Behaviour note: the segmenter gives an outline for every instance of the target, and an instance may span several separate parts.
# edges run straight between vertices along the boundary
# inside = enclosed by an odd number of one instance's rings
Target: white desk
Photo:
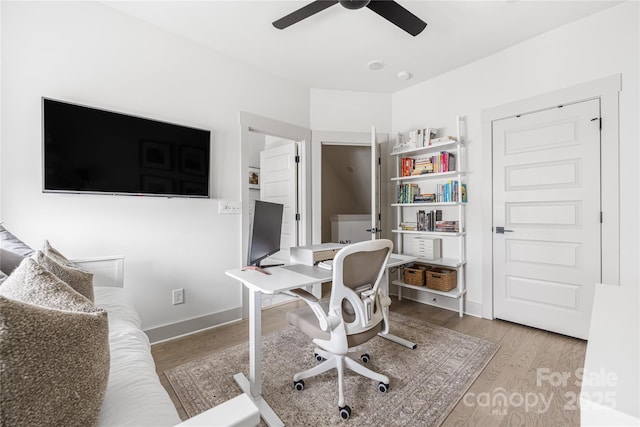
[[[266,275],[257,271],[236,269],[226,271],[227,275],[240,281],[249,291],[249,352],[250,360],[249,379],[242,373],[235,374],[234,378],[244,393],[248,394],[260,410],[260,414],[268,426],[285,426],[268,404],[262,397],[261,346],[261,314],[262,294],[275,294],[298,288],[302,288],[319,283],[330,281],[332,277],[332,271],[300,264],[294,264],[283,267],[268,268],[271,275]],[[414,257],[396,254],[392,254],[386,268],[396,267],[417,260]],[[384,337],[411,348],[415,348],[415,344],[390,334],[380,335]],[[382,285],[388,295],[388,272],[383,279]]]

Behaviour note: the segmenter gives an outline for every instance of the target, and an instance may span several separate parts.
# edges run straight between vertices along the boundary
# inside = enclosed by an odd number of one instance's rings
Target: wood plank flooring
[[[498,343],[500,348],[495,356],[447,418],[443,426],[580,426],[579,401],[580,386],[576,377],[576,370],[583,367],[587,342],[581,340],[499,320],[492,321],[468,316],[461,318],[454,312],[406,300],[398,301],[394,298],[391,310],[407,316],[413,317],[466,334]],[[248,340],[248,322],[243,320],[152,346],[152,354],[155,360],[157,373],[183,419],[187,417],[163,372],[184,363],[202,358],[210,354]],[[288,326],[284,317],[287,311],[304,304],[299,300],[263,310],[263,335]]]

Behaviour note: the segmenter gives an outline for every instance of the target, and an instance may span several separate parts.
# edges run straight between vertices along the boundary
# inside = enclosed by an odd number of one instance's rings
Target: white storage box
[[[442,248],[442,239],[438,238],[424,237],[415,237],[413,240],[413,255],[423,259],[430,260],[435,260],[441,258]]]

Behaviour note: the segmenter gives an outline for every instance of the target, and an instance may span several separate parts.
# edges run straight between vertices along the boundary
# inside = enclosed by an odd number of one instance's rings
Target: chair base
[[[346,355],[336,355],[316,347],[315,353],[325,359],[323,362],[305,371],[297,373],[293,376],[294,382],[315,376],[335,368],[338,373],[338,388],[339,396],[338,403],[341,408],[345,406],[343,389],[344,369],[346,368],[360,375],[385,384],[388,389],[389,378],[366,367],[350,357],[350,355],[358,355],[357,357],[367,353],[363,351],[351,351]]]

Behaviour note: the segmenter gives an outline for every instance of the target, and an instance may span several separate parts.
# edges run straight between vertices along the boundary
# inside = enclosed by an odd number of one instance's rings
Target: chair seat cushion
[[[330,340],[330,333],[323,331],[320,327],[318,319],[311,308],[309,306],[287,312],[286,317],[289,324],[296,327],[312,339]],[[349,335],[347,338],[349,348],[355,347],[364,343],[379,333],[382,329],[382,321],[370,329],[354,335]],[[329,301],[321,301],[320,303],[325,313],[328,311]]]

